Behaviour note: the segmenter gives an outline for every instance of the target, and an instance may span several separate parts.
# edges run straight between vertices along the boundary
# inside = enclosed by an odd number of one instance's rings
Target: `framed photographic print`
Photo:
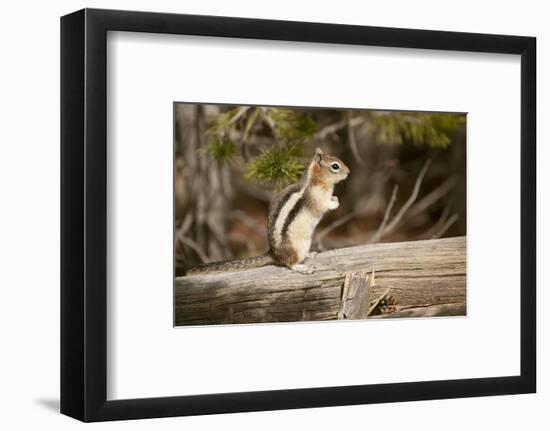
[[[61,274],[61,412],[84,421],[98,421],[527,393],[536,388],[535,73],[536,39],[525,37],[219,17],[85,9],[61,18]]]

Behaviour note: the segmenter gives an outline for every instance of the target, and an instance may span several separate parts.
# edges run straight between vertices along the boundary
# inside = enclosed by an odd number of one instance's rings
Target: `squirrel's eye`
[[[337,163],[332,163],[331,165],[331,169],[335,172],[339,170],[340,169],[340,165]]]

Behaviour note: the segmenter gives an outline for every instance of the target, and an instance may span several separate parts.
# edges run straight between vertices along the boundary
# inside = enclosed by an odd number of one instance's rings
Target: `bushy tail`
[[[230,271],[238,271],[260,267],[275,263],[269,251],[263,255],[242,259],[238,259],[216,262],[202,264],[192,268],[185,273],[187,275],[209,274]]]

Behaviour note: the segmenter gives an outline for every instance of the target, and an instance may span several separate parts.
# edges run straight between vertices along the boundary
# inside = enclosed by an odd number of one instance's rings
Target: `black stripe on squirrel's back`
[[[238,271],[260,267],[272,264],[274,264],[274,260],[271,256],[270,251],[262,255],[243,259],[236,259],[202,264],[192,268],[186,272],[186,275],[190,275],[209,274],[230,271]]]
[[[301,183],[296,183],[289,186],[282,191],[271,204],[269,213],[268,222],[268,241],[271,246],[273,243],[273,231],[276,220],[282,209],[287,202],[294,193],[299,191],[301,187]]]
[[[279,214],[281,210],[284,205],[292,195],[294,193],[300,190],[300,184],[298,183],[292,185],[288,187],[282,192],[281,197],[278,203],[277,204],[275,211],[276,214]]]
[[[289,213],[286,219],[281,232],[281,237],[284,238],[287,236],[288,230],[290,225],[294,220],[301,210],[305,203],[305,199],[302,195],[296,202],[294,206]]]

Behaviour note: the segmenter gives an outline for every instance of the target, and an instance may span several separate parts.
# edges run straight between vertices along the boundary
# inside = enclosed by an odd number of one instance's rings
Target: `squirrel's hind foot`
[[[291,265],[290,269],[299,273],[304,274],[312,274],[314,271],[313,267],[303,264],[297,264],[292,266]]]

